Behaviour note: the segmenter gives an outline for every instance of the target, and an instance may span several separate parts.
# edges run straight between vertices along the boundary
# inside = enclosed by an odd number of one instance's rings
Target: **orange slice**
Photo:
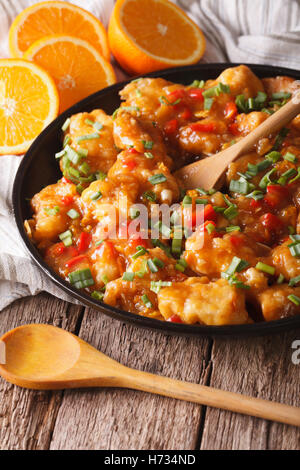
[[[26,9],[19,14],[12,24],[9,34],[9,46],[12,57],[21,57],[32,44],[43,37],[56,34],[65,35],[71,35],[87,41],[91,44],[109,61],[110,56],[106,31],[101,22],[89,12],[77,6],[61,1],[49,1],[36,4]]]
[[[35,62],[47,70],[54,79],[57,86],[60,99],[60,113],[82,99],[95,92],[109,85],[115,83],[116,79],[114,71],[110,63],[106,61],[98,51],[86,41],[70,36],[65,36],[57,35],[43,38],[32,45],[24,55],[24,57]]]
[[[0,62],[0,154],[22,154],[27,150],[33,141],[39,134],[58,114],[59,103],[59,99],[55,83],[48,73],[38,66],[30,62],[19,59],[2,59]]]
[[[167,0],[117,0],[110,21],[108,33],[110,47],[113,54],[122,67],[131,74],[144,74],[152,71],[175,66],[192,64],[198,62],[204,53],[205,47],[205,39],[203,34],[196,24],[178,7]]]

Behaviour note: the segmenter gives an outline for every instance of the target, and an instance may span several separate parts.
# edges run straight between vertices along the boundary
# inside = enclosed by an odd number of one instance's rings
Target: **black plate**
[[[96,108],[101,108],[110,114],[120,105],[118,93],[127,82],[123,82],[109,87],[90,96],[72,107],[61,115],[44,130],[31,146],[21,163],[15,178],[13,190],[13,206],[16,223],[24,243],[32,258],[43,271],[49,277],[66,292],[84,304],[94,308],[105,314],[122,321],[130,322],[142,327],[160,330],[164,332],[181,335],[236,336],[245,335],[249,336],[271,334],[281,331],[300,327],[300,315],[277,321],[247,325],[219,326],[188,325],[165,322],[136,315],[105,304],[74,288],[67,282],[58,276],[43,260],[38,251],[28,238],[24,229],[23,221],[31,217],[29,205],[26,199],[31,197],[47,185],[55,183],[61,175],[54,154],[61,150],[61,128],[67,117],[77,113],[85,111],[89,112]],[[185,84],[189,84],[195,79],[214,79],[226,68],[239,64],[207,64],[169,69],[146,75],[154,77],[161,77],[174,82]],[[300,79],[300,72],[286,68],[247,64],[259,77],[270,77],[280,75],[290,76],[296,79]]]

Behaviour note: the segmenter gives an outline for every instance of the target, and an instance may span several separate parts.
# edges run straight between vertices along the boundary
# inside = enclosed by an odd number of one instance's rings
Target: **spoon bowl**
[[[4,343],[6,351],[6,363],[0,366],[0,375],[10,382],[23,387],[41,390],[74,388],[83,387],[117,387],[130,388],[149,392],[205,405],[215,407],[294,425],[300,427],[300,409],[290,406],[245,396],[200,385],[176,380],[128,368],[111,359],[71,333],[51,325],[33,324],[21,326],[5,334],[0,340]]]

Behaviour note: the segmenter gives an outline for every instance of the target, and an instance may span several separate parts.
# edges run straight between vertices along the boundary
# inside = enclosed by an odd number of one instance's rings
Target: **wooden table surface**
[[[300,448],[300,429],[254,418],[136,391],[113,389],[76,390],[48,392],[24,390],[0,380],[0,450],[66,449],[145,450],[179,450],[214,449],[219,450],[276,449],[295,450]],[[0,313],[0,335],[19,325],[30,323],[47,323],[64,328],[78,335],[106,354],[128,366],[158,374],[294,405],[300,406],[300,366],[292,363],[292,342],[300,337],[300,330],[271,337],[248,339],[220,339],[173,337],[142,329],[113,320],[91,309],[68,304],[47,294],[40,294],[39,296],[18,301]]]

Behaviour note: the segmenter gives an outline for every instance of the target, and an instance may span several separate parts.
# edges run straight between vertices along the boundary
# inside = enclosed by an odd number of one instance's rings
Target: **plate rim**
[[[217,336],[236,337],[259,336],[270,335],[300,327],[300,315],[272,321],[237,325],[219,325],[221,326],[174,323],[138,315],[109,305],[97,300],[73,287],[46,264],[38,250],[28,237],[24,227],[21,205],[21,189],[28,167],[32,161],[35,153],[44,137],[53,129],[62,125],[68,117],[79,112],[83,112],[83,108],[88,106],[108,93],[117,92],[133,79],[145,77],[163,77],[172,73],[187,73],[209,69],[214,69],[217,73],[228,68],[242,65],[238,63],[207,63],[181,67],[170,68],[128,79],[105,88],[85,98],[62,113],[39,134],[23,157],[15,176],[12,193],[13,213],[19,234],[26,249],[34,263],[60,288],[70,296],[74,297],[84,305],[97,310],[114,319],[144,328],[158,331],[162,333],[180,336],[212,337]],[[274,71],[275,76],[281,74],[300,78],[300,71],[287,68],[268,65],[243,63],[248,67],[267,73]]]

